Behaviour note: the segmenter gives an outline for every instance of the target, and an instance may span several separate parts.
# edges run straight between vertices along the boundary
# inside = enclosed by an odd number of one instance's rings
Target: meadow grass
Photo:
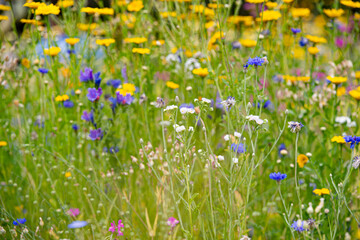
[[[89,7],[87,1],[62,0],[53,4],[27,1],[19,5],[28,12],[22,20],[16,19],[15,0],[1,5],[0,64],[1,101],[0,134],[0,238],[5,239],[318,239],[360,239],[358,152],[360,86],[359,44],[359,1],[263,1],[259,0],[206,2],[198,0],[132,1],[96,1],[97,8]],[[24,29],[15,28],[21,22]]]

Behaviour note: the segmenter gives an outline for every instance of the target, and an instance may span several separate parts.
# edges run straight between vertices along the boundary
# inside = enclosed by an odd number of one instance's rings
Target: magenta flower
[[[121,219],[119,219],[118,222],[117,226],[115,225],[115,221],[111,223],[111,225],[109,229],[110,232],[114,233],[116,230],[118,234],[118,236],[123,236],[123,231],[122,233],[121,228],[124,228],[124,224],[123,224]]]
[[[77,208],[70,208],[67,213],[69,215],[72,217],[75,217],[79,215],[80,213],[79,209]]]
[[[336,37],[335,42],[336,46],[339,48],[344,48],[346,46],[346,42],[345,39],[344,39],[341,37]]]
[[[180,222],[176,219],[177,218],[171,217],[167,220],[167,224],[173,228]]]

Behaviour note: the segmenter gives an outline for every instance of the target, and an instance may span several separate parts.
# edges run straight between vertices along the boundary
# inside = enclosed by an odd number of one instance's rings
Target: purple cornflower
[[[353,149],[354,149],[355,145],[359,144],[360,142],[360,137],[354,136],[345,136],[344,139],[347,143],[350,143],[350,148]]]
[[[118,222],[117,227],[115,223],[116,222],[112,222],[110,227],[108,231],[112,232],[113,234],[116,230],[118,234],[118,236],[123,236],[123,231],[122,233],[121,228],[124,228],[124,224],[123,224],[121,219],[119,219]]]
[[[82,115],[81,118],[81,119],[91,123],[94,124],[94,113],[92,109],[90,112],[89,112],[85,110],[84,110]]]
[[[246,151],[244,144],[242,143],[237,144],[233,143],[232,145],[231,143],[231,150],[236,153],[238,154],[243,153]]]
[[[90,100],[92,102],[99,100],[99,99],[102,94],[102,90],[101,88],[95,89],[97,88],[88,88],[88,95],[87,93],[88,100]]]
[[[93,75],[93,70],[91,68],[87,68],[87,67],[83,70],[85,71],[80,71],[80,77],[79,77],[81,82],[87,82],[92,81],[94,80]]]
[[[241,43],[239,41],[235,41],[233,42],[232,43],[232,49],[240,49],[241,47]]]
[[[272,173],[269,175],[270,179],[275,180],[279,183],[280,183],[280,181],[285,179],[287,176],[286,174],[283,174],[279,172],[278,173],[274,172],[275,173]]]
[[[129,105],[134,101],[134,97],[132,96],[130,95],[132,94],[127,93],[125,96],[121,94],[118,91],[116,94],[116,100],[117,104],[128,105]]]
[[[77,208],[70,208],[67,213],[69,215],[72,217],[75,217],[79,215],[80,213],[79,209]]]
[[[128,82],[127,70],[126,66],[121,69],[121,74],[123,78],[125,83]]]
[[[49,70],[45,68],[39,68],[38,71],[43,74],[45,74],[49,72]]]
[[[63,106],[66,108],[71,108],[75,105],[74,104],[71,100],[67,100],[63,102]]]
[[[176,218],[172,217],[170,217],[167,221],[167,224],[170,226],[172,227],[170,228],[174,228],[179,222]]]
[[[301,32],[301,29],[293,28],[291,28],[291,30],[293,33],[295,35]]]
[[[102,139],[103,135],[103,130],[102,132],[101,128],[98,129],[90,130],[89,137],[92,141],[93,139],[93,141]]]
[[[234,104],[235,106],[236,101],[234,97],[229,96],[227,99],[227,100],[221,102],[221,104],[222,104],[227,108],[225,109],[230,109]]]
[[[284,155],[282,153],[283,150],[287,150],[285,144],[283,143],[281,144],[280,145],[278,149],[278,154],[280,157],[284,157]]]
[[[247,62],[248,65],[253,65],[254,67],[261,66],[263,65],[261,64],[263,64],[265,60],[262,58],[255,56],[257,57],[251,58],[250,56]]]
[[[28,221],[24,218],[22,219],[18,219],[15,221],[13,221],[13,223],[16,227],[17,226],[21,224],[25,224],[26,221]]]
[[[291,224],[291,229],[292,227],[295,231],[299,232],[302,232],[306,230],[304,227],[304,221],[300,220],[296,220],[298,221],[294,221],[292,225]]]

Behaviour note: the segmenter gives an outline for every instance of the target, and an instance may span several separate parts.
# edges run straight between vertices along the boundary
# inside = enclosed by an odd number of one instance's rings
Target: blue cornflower
[[[350,148],[353,149],[354,149],[355,145],[359,144],[360,142],[360,137],[354,136],[345,136],[344,139],[347,143],[350,143]]]
[[[20,224],[25,224],[26,221],[28,221],[24,218],[22,219],[18,219],[15,221],[13,221],[13,223],[16,227],[17,226]]]
[[[100,76],[101,73],[99,72],[95,74],[94,77],[95,87],[98,88],[99,88],[101,81],[102,80]]]
[[[68,51],[67,49],[67,52],[69,55],[74,54],[77,52],[73,49],[69,49]]]
[[[243,153],[246,151],[244,144],[242,143],[237,144],[233,143],[232,145],[231,143],[231,150],[236,153],[238,154]]]
[[[74,104],[71,100],[67,100],[63,102],[63,106],[66,108],[71,108],[75,105]]]
[[[92,141],[93,139],[93,141],[102,139],[103,135],[103,130],[102,132],[101,128],[98,129],[90,130],[89,137]]]
[[[301,32],[301,29],[293,28],[291,28],[291,30],[293,33],[295,35]]]
[[[75,228],[81,228],[89,224],[87,223],[89,222],[83,221],[76,221],[72,222],[72,223],[68,225],[68,228],[72,229]]]
[[[256,67],[258,66],[262,66],[262,64],[263,64],[265,60],[262,58],[258,57],[252,58],[250,56],[247,62],[248,65],[252,65]]]
[[[112,79],[114,80],[109,80],[106,84],[109,86],[111,86],[116,89],[120,86],[122,82],[120,81],[122,80],[116,79]]]
[[[297,220],[296,222],[295,220],[291,226],[291,228],[294,228],[292,229],[298,232],[302,232],[306,230],[304,227],[304,221],[300,220]]]
[[[101,88],[95,89],[97,88],[88,88],[88,92],[87,96],[89,101],[93,102],[99,100],[99,99],[102,94],[102,90]]]
[[[298,122],[291,121],[289,122],[288,123],[288,128],[290,128],[290,131],[294,133],[296,133],[300,131],[303,126],[304,128],[304,125],[302,123]]]
[[[45,68],[39,68],[38,71],[43,74],[45,74],[49,72],[49,70]]]
[[[72,127],[72,128],[74,131],[78,131],[79,127],[77,124],[73,124]]]
[[[269,175],[270,179],[275,180],[278,182],[280,182],[280,181],[285,179],[287,176],[286,174],[283,174],[279,172],[277,173],[273,172],[275,173],[272,173]]]
[[[309,42],[310,41],[306,38],[302,37],[301,38],[299,42],[300,46],[302,47],[306,46]]]
[[[85,71],[80,71],[80,77],[79,77],[81,82],[86,82],[93,81],[93,70],[91,68],[87,68],[87,67],[83,70]]]
[[[232,49],[240,49],[241,47],[241,43],[239,41],[235,41],[233,42],[232,43]]]
[[[92,109],[91,112],[89,112],[85,110],[84,110],[82,115],[81,118],[82,120],[89,121],[93,123],[94,121],[94,113]]]

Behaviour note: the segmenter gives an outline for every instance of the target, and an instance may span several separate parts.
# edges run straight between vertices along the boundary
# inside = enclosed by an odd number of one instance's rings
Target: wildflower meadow
[[[203,239],[275,240],[279,239],[342,240],[360,239],[360,117],[360,1],[344,0],[217,0],[0,0],[0,217],[0,239],[86,240]]]

